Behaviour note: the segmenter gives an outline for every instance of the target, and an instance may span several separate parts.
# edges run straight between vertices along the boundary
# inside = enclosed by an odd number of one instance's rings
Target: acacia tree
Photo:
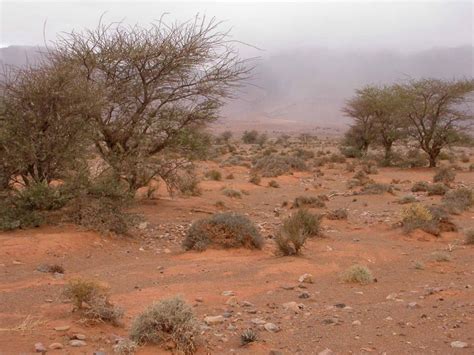
[[[115,23],[110,25],[99,25],[96,29],[70,33],[60,37],[50,55],[50,61],[62,63],[72,63],[79,67],[84,78],[101,93],[102,104],[101,112],[93,117],[96,133],[94,137],[96,147],[100,155],[118,177],[124,179],[132,191],[144,186],[157,175],[167,181],[172,172],[184,164],[183,153],[188,149],[183,144],[190,141],[182,139],[183,130],[187,130],[189,137],[199,128],[216,119],[219,110],[225,99],[231,96],[232,90],[240,81],[247,77],[250,71],[245,61],[239,59],[235,49],[226,32],[220,32],[216,20],[196,19],[192,22],[168,25],[160,21],[146,28]]]
[[[24,185],[35,183],[48,183],[60,177],[82,157],[87,143],[88,118],[92,116],[96,107],[96,95],[73,67],[45,62],[35,67],[15,68],[5,71],[0,81],[0,171],[2,187],[7,187],[12,177],[17,176]]]
[[[376,96],[377,92],[376,88],[368,86],[364,88],[356,90],[356,95],[348,101],[342,111],[346,116],[351,117],[354,121],[348,132],[346,132],[344,144],[355,148],[363,154],[366,154],[370,145],[373,144],[376,138],[376,116],[374,112],[372,102]]]
[[[402,101],[402,107],[408,126],[408,132],[419,144],[420,148],[429,155],[429,167],[436,167],[436,159],[443,148],[459,140],[459,133],[469,127],[474,119],[472,108],[469,104],[469,94],[474,91],[474,80],[454,80],[448,81],[436,79],[420,79],[404,84],[396,85],[395,88]]]

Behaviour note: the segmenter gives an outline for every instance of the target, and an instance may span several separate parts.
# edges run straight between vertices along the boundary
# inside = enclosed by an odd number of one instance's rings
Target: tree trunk
[[[432,168],[436,167],[436,157],[434,157],[430,155],[429,158],[429,167]]]

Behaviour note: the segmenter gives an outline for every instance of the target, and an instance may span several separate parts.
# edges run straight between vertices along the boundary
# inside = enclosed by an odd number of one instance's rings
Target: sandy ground
[[[272,238],[282,219],[293,211],[288,207],[280,207],[284,200],[291,201],[298,195],[330,194],[347,191],[346,184],[353,174],[344,171],[344,164],[335,164],[334,169],[322,168],[325,175],[317,178],[310,173],[297,173],[276,178],[281,187],[277,189],[267,187],[268,179],[262,179],[260,186],[248,183],[249,171],[243,167],[218,168],[224,176],[233,172],[235,180],[205,181],[201,183],[203,194],[198,197],[164,197],[140,202],[134,209],[144,215],[149,224],[147,236],[134,237],[104,236],[68,225],[48,226],[30,230],[0,233],[0,354],[34,353],[34,343],[40,342],[47,346],[58,341],[65,346],[63,350],[48,350],[48,354],[91,354],[96,351],[113,353],[112,346],[117,336],[126,336],[133,317],[154,301],[180,294],[191,304],[200,321],[207,315],[228,315],[224,323],[203,329],[198,354],[270,354],[316,354],[329,348],[334,354],[474,354],[474,247],[463,244],[463,229],[474,227],[474,211],[468,211],[453,218],[460,231],[447,233],[438,238],[420,231],[405,235],[397,225],[402,207],[396,200],[407,194],[415,181],[432,179],[433,171],[428,169],[381,168],[372,178],[378,182],[400,181],[394,194],[346,196],[337,194],[330,198],[325,209],[314,209],[314,213],[341,207],[349,209],[349,220],[343,221],[323,220],[324,238],[312,239],[307,243],[302,256],[294,257],[277,256]],[[184,252],[180,245],[190,222],[221,210],[213,205],[218,200],[224,201],[227,209],[247,214],[259,227],[267,241],[263,250],[208,250],[204,252]],[[83,324],[60,294],[66,281],[76,277],[93,278],[109,284],[113,302],[125,308],[125,317],[121,326]],[[378,282],[364,286],[342,283],[340,273],[355,262],[368,265]],[[41,263],[60,264],[65,268],[64,278],[35,271]],[[258,332],[258,342],[240,347],[240,333],[249,327]],[[231,199],[222,195],[222,186],[249,191],[240,199]],[[74,348],[69,346],[69,338],[78,333],[86,335],[87,347]],[[474,174],[465,171],[457,173],[456,184],[474,185]],[[137,354],[159,354],[168,352],[157,346],[141,347]],[[451,261],[437,262],[431,253],[438,251],[450,253]],[[275,323],[281,330],[273,334],[256,323]],[[231,306],[223,291],[232,291],[240,304]],[[305,273],[313,274],[314,283],[299,283],[298,278]],[[282,304],[293,301],[303,306],[297,310],[285,310]],[[439,198],[419,194],[419,200],[428,204],[437,202]],[[450,346],[453,341],[467,342],[467,347],[460,349]],[[202,165],[203,169],[219,166],[210,162]],[[66,331],[53,330],[59,326],[70,326]],[[415,267],[417,262],[425,264],[421,270]],[[310,298],[299,298],[306,291]],[[15,328],[29,319],[22,329]]]

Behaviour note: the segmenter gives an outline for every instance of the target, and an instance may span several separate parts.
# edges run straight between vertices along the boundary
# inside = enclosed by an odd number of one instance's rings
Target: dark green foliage
[[[252,249],[261,249],[263,245],[263,239],[256,227],[247,217],[236,213],[229,212],[225,213],[218,213],[209,218],[199,220],[193,223],[189,230],[183,243],[184,250],[197,250],[202,251],[209,247],[226,248],[235,248],[244,247]]]

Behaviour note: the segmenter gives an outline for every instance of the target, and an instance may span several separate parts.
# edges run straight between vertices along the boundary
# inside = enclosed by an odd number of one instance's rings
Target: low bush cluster
[[[226,248],[236,248],[243,247],[253,249],[261,249],[263,245],[263,239],[255,225],[245,216],[230,212],[218,213],[209,218],[202,219],[197,221],[192,224],[183,242],[183,246],[185,250],[194,250],[203,251],[209,247]]]
[[[264,177],[275,177],[289,173],[293,171],[304,171],[308,169],[303,159],[295,156],[283,156],[275,154],[272,154],[267,156],[262,157],[254,162],[253,169],[254,172],[258,172]]]

